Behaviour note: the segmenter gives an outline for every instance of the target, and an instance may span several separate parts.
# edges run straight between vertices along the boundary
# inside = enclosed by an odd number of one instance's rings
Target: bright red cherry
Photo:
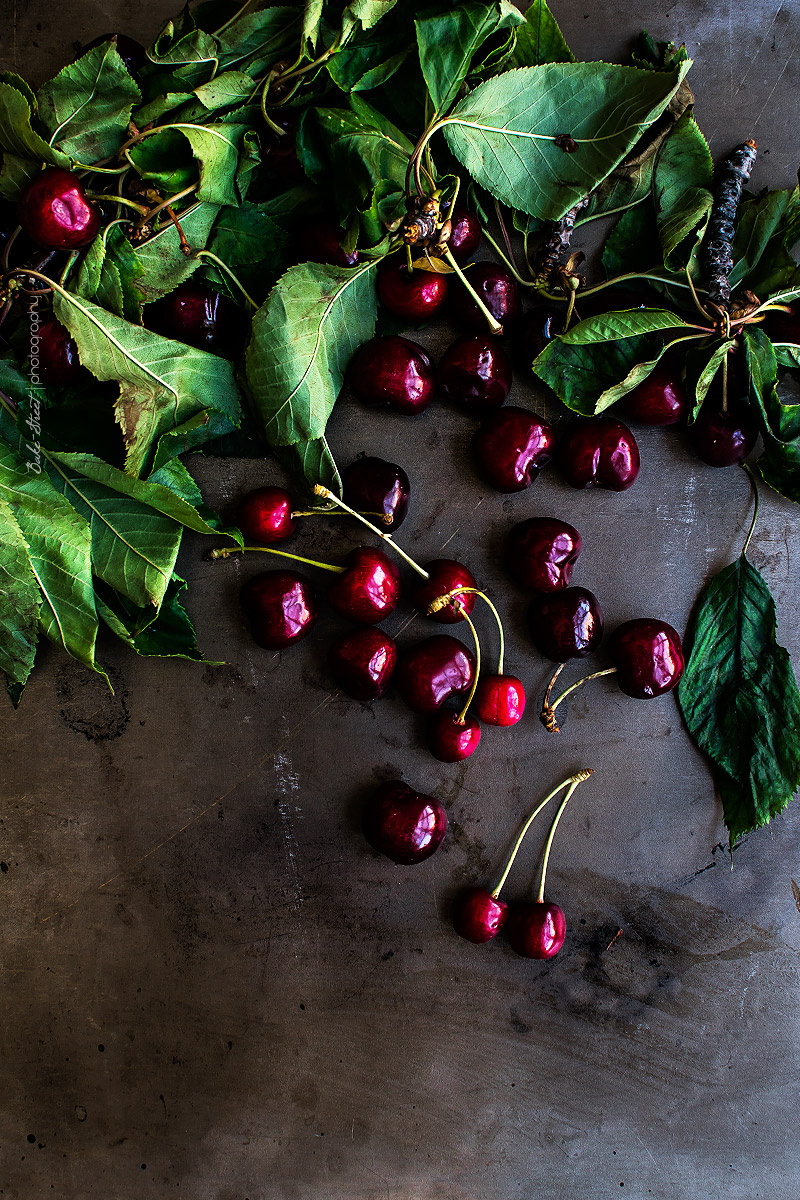
[[[534,360],[555,335],[563,330],[564,314],[544,304],[538,304],[524,314],[514,332],[514,359],[518,366],[530,372]]]
[[[462,761],[474,753],[480,741],[481,733],[478,721],[467,715],[461,723],[458,719],[458,713],[448,710],[441,710],[432,719],[428,735],[428,745],[434,757],[441,762],[450,763]]]
[[[328,665],[337,684],[347,695],[356,700],[364,702],[379,698],[385,691],[392,677],[397,661],[396,642],[381,630],[366,626],[347,633],[335,641],[329,650]]]
[[[490,261],[481,261],[470,267],[467,276],[470,284],[494,317],[503,327],[504,332],[509,332],[521,315],[521,301],[518,285],[506,267]],[[487,319],[460,280],[452,294],[452,309],[457,319],[468,329],[485,334],[487,330]]]
[[[322,218],[316,218],[304,229],[302,249],[306,261],[333,265],[341,267],[352,267],[359,262],[358,250],[348,251],[344,250],[341,243],[344,237],[344,230],[333,222]]]
[[[450,696],[457,696],[470,690],[474,676],[475,662],[472,654],[461,641],[449,635],[438,635],[421,640],[401,655],[396,674],[396,681],[398,692],[407,705],[416,711],[426,713],[435,713]]]
[[[395,256],[379,269],[377,287],[379,299],[386,309],[395,315],[415,324],[431,318],[439,312],[446,299],[448,287],[447,276],[419,269],[409,273],[405,257]]]
[[[677,423],[684,419],[688,411],[689,403],[685,388],[674,368],[669,365],[659,365],[645,380],[625,396],[620,403],[620,407],[626,416],[630,419],[649,426],[669,426]]]
[[[86,198],[81,180],[72,172],[56,167],[48,167],[35,176],[24,188],[18,203],[17,214],[22,229],[36,244],[45,249],[62,250],[77,250],[89,245],[98,233],[101,221],[100,208]]]
[[[409,478],[401,467],[378,457],[363,455],[347,466],[342,475],[344,501],[352,508],[364,514],[383,531],[392,532],[401,526],[406,515],[411,493]]]
[[[240,340],[242,317],[240,311],[230,299],[192,278],[183,282],[169,294],[145,306],[143,312],[143,322],[148,329],[172,340],[178,341],[202,350],[227,357],[233,357]]]
[[[456,902],[453,918],[453,923],[457,933],[462,937],[475,944],[483,944],[495,938],[505,923],[508,911],[508,905],[482,887],[472,887],[461,894]]]
[[[425,351],[414,343],[400,336],[388,336],[365,342],[357,351],[349,365],[348,376],[354,394],[361,402],[374,407],[390,407],[403,414],[415,414],[427,408],[433,397],[435,388],[433,364]]]
[[[318,610],[314,589],[309,581],[295,571],[268,571],[251,577],[241,589],[240,600],[249,621],[253,638],[257,644],[268,650],[281,650],[304,638],[310,631],[317,620]]]
[[[729,401],[727,413],[723,413],[713,404],[706,400],[695,423],[690,427],[689,436],[693,449],[701,460],[711,466],[720,468],[734,465],[743,461],[751,451],[758,437],[758,425],[752,409],[745,400]]]
[[[474,592],[464,592],[435,613],[428,613],[428,608],[435,600],[459,588],[477,588],[476,579],[465,566],[455,560],[438,559],[424,564],[424,569],[428,571],[430,578],[421,582],[416,589],[414,596],[414,604],[419,612],[440,623],[453,624],[463,620],[463,613],[471,614],[477,598]]]
[[[565,662],[574,657],[584,657],[593,651],[599,644],[602,638],[604,625],[602,613],[596,596],[586,588],[572,587],[549,594],[541,594],[534,599],[529,609],[528,620],[532,640],[541,654],[555,662]]]
[[[38,376],[42,383],[48,386],[66,386],[81,378],[84,371],[79,358],[77,346],[68,331],[52,314],[47,314],[40,322],[37,328],[31,327],[30,336],[30,365],[32,377]]]
[[[437,366],[436,375],[437,384],[445,396],[458,403],[469,412],[483,412],[501,406],[507,398],[512,382],[511,364],[506,353],[496,339],[489,336],[465,336],[450,345]]]
[[[451,233],[447,244],[454,259],[460,264],[470,259],[481,243],[483,231],[478,216],[475,212],[460,205],[456,204],[450,217],[451,225]]]
[[[283,488],[272,486],[267,486],[248,492],[239,504],[238,521],[239,527],[246,541],[267,545],[279,543],[288,539],[296,529],[296,519],[292,516],[294,505],[291,495]]]
[[[478,472],[482,479],[501,492],[510,493],[521,491],[530,486],[538,473],[553,458],[554,436],[551,427],[530,411],[514,406],[505,407],[485,417],[472,439],[472,453]]]
[[[561,444],[558,458],[561,472],[567,483],[578,489],[601,487],[616,491],[626,490],[635,482],[639,472],[640,460],[638,446],[632,432],[622,423],[612,418],[603,416],[584,420],[575,424],[567,432]]]
[[[516,524],[510,532],[506,551],[506,565],[511,575],[524,586],[536,592],[553,592],[562,590],[570,584],[573,568],[582,548],[582,539],[577,530],[566,522],[554,518],[534,517]]]
[[[680,636],[672,626],[660,619],[638,618],[626,622],[616,628],[609,639],[609,652],[617,668],[617,681],[622,691],[629,696],[640,699],[649,699],[663,694],[674,688],[682,676],[685,662]]]
[[[445,809],[435,798],[415,791],[401,781],[390,781],[380,785],[371,796],[364,813],[363,826],[365,837],[372,847],[398,864],[409,865],[418,863],[428,858],[437,850],[447,830],[447,815]]]
[[[535,959],[548,959],[554,957],[563,946],[566,933],[566,923],[563,911],[557,904],[550,902],[531,902],[518,903],[512,907],[506,922],[506,930],[509,942],[514,950],[522,956]]]
[[[353,549],[346,557],[347,570],[336,576],[328,591],[328,598],[331,605],[344,615],[365,624],[374,624],[384,619],[394,610],[401,594],[400,575],[394,563],[381,551],[372,547],[360,546]]]
[[[518,678],[508,675],[482,675],[479,680],[475,696],[475,705],[478,716],[484,723],[496,726],[507,727],[514,725],[523,717],[526,700],[524,686]]]
[[[147,54],[144,46],[140,43],[126,34],[118,33],[106,33],[94,39],[83,47],[82,54],[105,42],[115,39],[117,51],[130,74],[135,74],[147,61]]]

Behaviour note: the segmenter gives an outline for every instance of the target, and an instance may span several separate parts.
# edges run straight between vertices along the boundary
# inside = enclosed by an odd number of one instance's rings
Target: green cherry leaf
[[[303,480],[312,488],[315,484],[320,484],[341,495],[342,491],[342,480],[328,443],[325,436],[307,441],[294,443],[290,446],[281,446],[275,447],[276,456],[285,469],[295,478]]]
[[[793,502],[800,502],[800,404],[783,404],[778,391],[778,363],[775,349],[762,329],[745,329],[743,335],[750,382],[750,397],[760,421],[764,450],[757,464],[760,475],[770,487]]]
[[[692,410],[688,416],[689,423],[694,423],[713,382],[720,370],[726,355],[736,344],[736,339],[729,339],[712,346],[696,347],[691,348],[686,357],[685,378],[687,394],[692,401]]]
[[[50,146],[31,126],[32,109],[27,93],[5,81],[0,82],[0,146],[3,151],[3,166],[0,175],[0,195],[9,200],[17,200],[27,182],[39,172],[42,163],[69,168],[71,164],[68,156]]]
[[[298,8],[286,6],[272,6],[256,12],[246,12],[226,26],[217,34],[220,70],[245,70],[254,78],[272,66],[286,50],[296,46],[301,37]]]
[[[660,341],[645,334],[606,342],[602,341],[583,344],[569,344],[556,337],[549,343],[534,361],[533,368],[535,374],[546,383],[571,410],[586,416],[595,415],[602,396],[627,379],[637,365],[656,359],[660,348]]]
[[[151,606],[143,608],[135,606],[127,597],[120,595],[100,582],[96,588],[96,601],[98,614],[111,631],[138,654],[143,656],[176,657],[198,662],[207,661],[198,647],[196,634],[192,623],[181,602],[181,594],[187,587],[185,580],[173,574],[158,611]]]
[[[521,67],[532,67],[552,63],[575,63],[575,58],[570,50],[556,21],[547,5],[546,0],[533,0],[525,14],[525,23],[517,31],[515,57],[517,65]]]
[[[695,244],[697,233],[704,229],[711,211],[713,178],[713,164],[708,146],[691,113],[686,111],[660,149],[653,179],[653,195],[657,223],[665,267],[674,271],[683,269]]]
[[[746,199],[740,204],[733,246],[734,265],[730,274],[732,287],[742,283],[761,297],[792,287],[796,279],[797,265],[790,252],[800,236],[800,190],[796,187],[790,190],[779,189]]]
[[[575,345],[607,342],[643,334],[685,328],[690,328],[684,319],[669,311],[656,309],[633,309],[601,314],[589,318],[572,327],[568,332],[559,336],[562,342]]]
[[[178,231],[171,222],[144,243],[135,248],[135,254],[142,271],[135,284],[147,303],[166,295],[191,276],[203,260],[183,254]],[[181,212],[180,220],[183,231],[193,250],[206,248],[209,235],[220,210],[218,204],[198,203]]]
[[[5,674],[8,690],[16,705],[32,669],[35,657],[42,596],[30,559],[30,550],[7,499],[0,494],[0,670]]]
[[[487,39],[500,30],[524,24],[525,19],[516,7],[506,0],[466,0],[451,11],[430,14],[417,19],[415,23],[421,69],[436,113],[446,112],[455,99],[469,72],[473,57]]]
[[[113,43],[107,41],[90,50],[41,87],[38,94],[38,117],[51,145],[81,162],[91,163],[116,152],[124,140],[133,106],[141,101],[141,94]]]

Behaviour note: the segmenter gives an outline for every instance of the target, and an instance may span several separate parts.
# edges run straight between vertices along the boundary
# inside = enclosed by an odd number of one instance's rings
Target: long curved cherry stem
[[[728,411],[728,354],[726,353],[723,358],[722,363],[722,406],[721,410],[723,415],[726,415]]]
[[[569,777],[556,786],[533,811],[526,820],[516,840],[499,882],[490,894],[496,900],[507,879],[519,850],[530,826],[535,818],[549,802],[555,796],[566,787],[570,787],[570,795],[580,783],[589,778],[593,772],[591,768],[584,768]]]
[[[455,601],[455,606],[459,608],[463,618],[470,628],[474,639],[476,655],[476,662],[473,680],[467,699],[462,709],[456,718],[456,724],[464,725],[467,712],[476,692],[481,668],[481,649],[477,631],[473,622],[459,601]]]
[[[312,489],[314,494],[332,501],[346,512],[355,517],[365,525],[375,534],[390,545],[400,557],[404,559],[417,573],[425,579],[430,579],[429,573],[417,564],[400,546],[395,543],[390,534],[381,531],[360,513],[352,508],[332,491],[322,485],[317,484]]]
[[[445,259],[460,279],[486,319],[492,334],[501,335],[503,331],[502,325],[496,319],[475,290],[469,282],[467,277],[454,258],[448,246],[445,246],[443,253]]]
[[[742,467],[747,474],[751,485],[754,503],[754,509],[752,518],[747,536],[741,552],[741,557],[745,557],[756,526],[759,513],[759,506],[760,500],[757,479],[751,467],[747,463],[743,463]]]
[[[259,305],[253,300],[230,267],[214,253],[207,250],[202,249],[193,252],[192,257],[199,259],[206,258],[211,261],[228,276],[237,287],[246,300],[254,309],[258,309]]]
[[[572,782],[553,819],[544,849],[539,887],[536,899],[537,904],[542,904],[544,900],[545,885],[548,862],[554,836],[559,822],[568,802],[582,779]]]
[[[535,282],[531,280],[523,278],[514,264],[486,228],[483,228],[483,235],[492,246],[498,255],[508,268],[519,284],[524,287],[535,288],[536,286]]]
[[[550,682],[540,714],[540,719],[549,732],[560,732],[555,716],[555,710],[562,701],[569,695],[584,684],[594,679],[616,673],[619,668],[613,667],[595,672],[579,680],[568,688],[551,705],[547,702],[553,682],[565,664],[561,664]]]
[[[518,276],[511,240],[502,214],[502,210],[499,202],[495,197],[494,202],[494,206],[497,219],[504,241],[510,262],[514,265],[514,271]]]
[[[99,201],[106,201],[128,207],[138,212],[143,219],[148,219],[151,211],[148,207],[139,203],[117,194],[112,194],[102,193],[100,194],[87,192],[86,195],[88,199]]]
[[[210,560],[214,560],[227,558],[234,554],[250,551],[256,551],[274,554],[336,573],[341,574],[345,572],[346,568],[338,565],[324,563],[274,548],[262,546],[248,546],[240,547],[231,547],[217,548],[210,551],[207,556]]]
[[[484,592],[477,588],[464,587],[455,589],[437,598],[429,605],[426,611],[427,615],[431,616],[440,611],[456,598],[465,594],[473,594],[481,598],[489,607],[494,615],[499,632],[500,644],[498,667],[498,676],[503,674],[505,643],[504,630],[500,616],[495,606],[491,600]]]

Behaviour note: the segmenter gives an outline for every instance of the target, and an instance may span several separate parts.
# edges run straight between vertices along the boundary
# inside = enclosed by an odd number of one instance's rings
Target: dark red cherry
[[[615,491],[625,490],[634,483],[639,472],[640,460],[638,446],[632,432],[622,423],[610,417],[603,416],[584,420],[571,426],[561,443],[558,459],[562,475],[568,484],[577,489],[601,487]]]
[[[664,694],[676,686],[683,673],[685,661],[679,634],[672,626],[662,620],[647,618],[639,618],[625,622],[614,630],[609,640],[609,652],[617,668],[617,681],[622,691],[629,696],[640,699],[648,699]]]
[[[480,741],[481,733],[478,721],[467,715],[461,723],[458,719],[459,714],[450,710],[441,710],[432,718],[428,734],[428,744],[432,754],[438,760],[445,763],[463,761],[474,753]]]
[[[680,422],[687,414],[689,403],[685,388],[678,373],[669,365],[659,365],[646,379],[622,399],[619,406],[627,418],[649,426],[669,426]]]
[[[790,312],[772,311],[767,311],[762,328],[773,343],[781,343],[800,344],[800,312],[795,305],[789,305]]]
[[[31,326],[30,333],[30,367],[32,376],[36,376],[47,386],[65,386],[78,380],[84,372],[78,354],[77,346],[68,331],[54,316],[49,314],[43,317],[37,327]]]
[[[456,932],[462,937],[475,944],[483,944],[495,938],[506,921],[508,906],[504,901],[494,897],[485,888],[473,887],[463,892],[457,900],[453,916],[453,922]]]
[[[139,42],[125,34],[119,33],[106,33],[94,39],[83,48],[82,54],[105,42],[115,39],[117,51],[130,74],[134,74],[146,64],[147,58],[145,47]]]
[[[689,429],[689,439],[695,452],[701,460],[711,466],[720,468],[734,465],[743,461],[751,451],[758,437],[758,426],[753,411],[745,400],[729,400],[727,413],[722,413],[715,404],[706,399],[694,424]]]
[[[538,650],[546,657],[556,662],[565,662],[574,657],[585,657],[598,646],[602,638],[604,625],[602,613],[596,596],[586,588],[572,587],[549,594],[541,594],[534,599],[529,609],[528,620],[531,637]]]
[[[511,365],[507,355],[498,341],[490,336],[465,336],[452,343],[441,359],[436,370],[436,382],[443,394],[471,412],[483,412],[501,406],[508,395],[512,380]]]
[[[517,283],[506,267],[490,261],[482,261],[473,265],[467,273],[469,283],[495,318],[503,327],[504,332],[509,333],[521,314],[521,301]],[[477,333],[487,334],[487,321],[472,296],[459,280],[452,290],[452,309],[455,316],[465,327]]]
[[[546,305],[541,304],[535,306],[524,314],[514,332],[513,352],[515,361],[520,368],[530,371],[534,360],[555,335],[562,331],[564,323],[564,314]]]
[[[334,265],[341,267],[352,267],[359,262],[358,250],[348,251],[344,250],[341,243],[344,236],[344,230],[333,222],[324,218],[317,217],[306,226],[303,233],[302,252],[305,256],[305,261]]]
[[[310,582],[303,576],[293,571],[268,571],[254,576],[245,583],[240,593],[240,599],[249,622],[254,641],[267,650],[281,650],[304,638],[310,631],[317,620],[318,612],[315,592]]]
[[[262,142],[267,155],[266,162],[269,168],[287,185],[308,184],[308,179],[297,156],[296,141],[297,118],[293,115],[273,110],[270,114],[270,120],[285,132],[281,136],[268,129],[261,134]]]
[[[419,612],[440,623],[456,623],[463,620],[463,613],[471,614],[477,598],[473,592],[462,593],[434,614],[428,613],[428,608],[435,600],[459,588],[476,588],[477,584],[473,575],[464,565],[454,560],[438,559],[424,564],[424,569],[428,571],[430,578],[421,582],[414,593],[414,604]],[[456,599],[461,607],[456,607]]]
[[[479,680],[475,696],[475,706],[477,714],[481,721],[494,726],[507,727],[514,725],[523,717],[526,699],[523,685],[518,678],[508,675],[488,675],[482,674]]]
[[[374,624],[384,619],[394,610],[401,594],[400,575],[394,563],[381,551],[372,547],[360,546],[355,548],[345,557],[347,568],[344,573],[336,576],[328,591],[329,602],[340,613],[365,624]]]
[[[566,522],[554,518],[536,517],[517,523],[510,532],[506,552],[506,565],[511,575],[524,586],[538,592],[556,592],[564,589],[569,585],[573,569],[582,547],[582,539],[577,530]]]
[[[423,349],[409,340],[399,336],[386,336],[363,343],[349,364],[348,376],[354,395],[363,403],[377,407],[390,407],[403,414],[415,414],[427,408],[434,394],[434,369],[431,360]]]
[[[294,506],[291,495],[282,487],[268,486],[248,492],[240,503],[238,511],[238,525],[247,542],[253,541],[265,545],[270,545],[287,540],[295,532],[296,522],[292,515]]]
[[[364,702],[379,698],[384,692],[392,677],[397,661],[397,651],[395,642],[381,630],[365,627],[346,633],[335,641],[330,648],[328,658],[329,667],[338,686],[351,698]]]
[[[522,956],[535,959],[548,959],[554,957],[563,946],[566,933],[566,923],[563,911],[557,904],[550,902],[522,902],[514,905],[510,910],[506,924],[506,930],[509,942],[513,949]]]
[[[554,436],[551,427],[529,410],[509,405],[485,417],[472,439],[472,453],[480,478],[502,493],[513,493],[529,487],[539,472],[553,458]]]
[[[405,258],[396,254],[381,266],[378,273],[377,291],[380,301],[389,312],[414,324],[430,319],[440,311],[447,297],[448,284],[446,275],[419,269],[409,272]]]
[[[229,358],[234,354],[239,341],[242,319],[240,311],[231,300],[201,283],[191,279],[183,282],[169,294],[145,306],[143,312],[143,322],[148,329],[170,339]]]
[[[342,476],[344,501],[352,508],[364,514],[383,531],[390,532],[400,527],[406,515],[410,498],[410,484],[406,472],[399,466],[378,457],[362,455],[345,469]]]
[[[396,681],[398,692],[407,705],[416,711],[426,713],[436,712],[450,696],[457,696],[468,691],[474,678],[475,662],[472,654],[462,642],[449,635],[437,635],[422,640],[401,655],[396,674]]]
[[[451,225],[451,233],[447,244],[455,260],[460,264],[470,259],[477,249],[482,239],[482,228],[478,216],[475,212],[460,205],[456,204],[450,217]]]
[[[416,792],[400,781],[389,781],[379,786],[372,795],[364,811],[363,826],[365,837],[372,847],[398,864],[409,865],[421,862],[429,857],[437,850],[447,830],[447,816],[444,807],[433,797]]]
[[[18,202],[17,215],[23,231],[41,248],[57,250],[77,250],[89,245],[94,239],[100,229],[101,215],[99,207],[86,198],[81,180],[72,172],[56,167],[48,167],[35,176],[25,187]]]

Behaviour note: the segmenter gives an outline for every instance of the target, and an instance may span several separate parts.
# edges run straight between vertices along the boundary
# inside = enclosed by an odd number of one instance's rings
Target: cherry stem
[[[10,235],[3,250],[1,260],[3,273],[8,270],[9,254],[13,244],[21,232],[21,226],[18,225]]]
[[[444,258],[457,274],[485,317],[492,333],[500,336],[503,332],[503,328],[486,306],[481,298],[469,282],[466,275],[458,265],[448,245],[444,247]]]
[[[106,201],[126,206],[136,211],[145,219],[149,219],[152,210],[134,201],[116,194],[100,194],[86,192],[87,198],[99,201]]]
[[[693,300],[696,307],[703,317],[713,323],[713,319],[707,310],[700,301],[692,279],[689,264],[685,269],[687,284],[691,291]]]
[[[274,554],[339,574],[345,573],[346,568],[342,566],[324,563],[271,547],[259,546],[249,546],[239,547],[233,547],[217,548],[210,551],[207,557],[212,560],[228,558],[233,554],[249,551],[256,551]]]
[[[467,699],[461,711],[456,718],[456,724],[464,725],[467,712],[476,692],[481,668],[481,649],[477,631],[474,624],[460,602],[456,600],[454,606],[460,609],[462,617],[470,627],[474,639],[476,654],[476,661],[474,677]]]
[[[519,850],[530,826],[537,815],[549,802],[556,795],[565,787],[571,787],[570,794],[582,782],[589,778],[593,770],[586,767],[558,784],[533,811],[526,820],[517,838],[505,867],[498,883],[491,893],[492,898],[497,899],[507,879]]]
[[[417,564],[400,546],[395,543],[390,534],[381,531],[362,514],[352,508],[332,491],[322,485],[317,484],[312,489],[314,494],[332,501],[346,512],[355,517],[365,525],[375,534],[390,545],[395,551],[402,558],[421,576],[426,580],[430,578],[429,573]]]
[[[193,257],[198,258],[207,258],[211,261],[229,277],[235,284],[246,300],[254,309],[258,309],[259,305],[255,302],[245,289],[235,274],[227,264],[211,251],[201,249],[193,253]]]
[[[511,240],[502,214],[502,210],[499,202],[495,197],[494,202],[494,206],[497,219],[507,251],[510,262],[513,266],[515,272],[518,276]]]
[[[547,690],[540,715],[540,719],[549,732],[561,732],[555,718],[555,710],[564,699],[578,688],[591,680],[616,673],[619,668],[613,667],[595,672],[581,679],[565,690],[551,705],[547,701],[554,681],[565,665],[561,663],[551,680]]]
[[[175,194],[169,197],[154,207],[145,211],[143,217],[137,224],[137,227],[149,222],[163,210],[173,206],[175,202],[195,192],[199,186],[199,183],[195,183]]]
[[[745,558],[752,537],[755,529],[759,512],[759,506],[760,500],[757,479],[751,467],[746,462],[741,465],[749,478],[752,490],[754,503],[754,510],[751,522],[747,536],[740,555]]]
[[[726,350],[722,364],[723,369],[722,374],[722,414],[727,416],[728,408],[728,355]]]
[[[553,840],[559,822],[569,800],[582,780],[576,778],[571,783],[567,792],[559,807],[551,825],[545,846],[542,864],[540,882],[536,902],[541,905],[544,901],[545,884],[548,862]]]
[[[483,228],[483,234],[493,247],[495,251],[511,272],[519,284],[524,287],[532,288],[536,286],[535,283],[522,277],[515,265],[507,256],[486,228]]]
[[[436,598],[428,607],[426,611],[427,615],[431,616],[442,610],[452,601],[458,597],[467,594],[473,594],[483,599],[493,613],[499,630],[500,646],[498,665],[498,676],[503,674],[505,642],[503,625],[499,613],[491,600],[484,592],[477,588],[464,587],[455,589],[448,593]]]

